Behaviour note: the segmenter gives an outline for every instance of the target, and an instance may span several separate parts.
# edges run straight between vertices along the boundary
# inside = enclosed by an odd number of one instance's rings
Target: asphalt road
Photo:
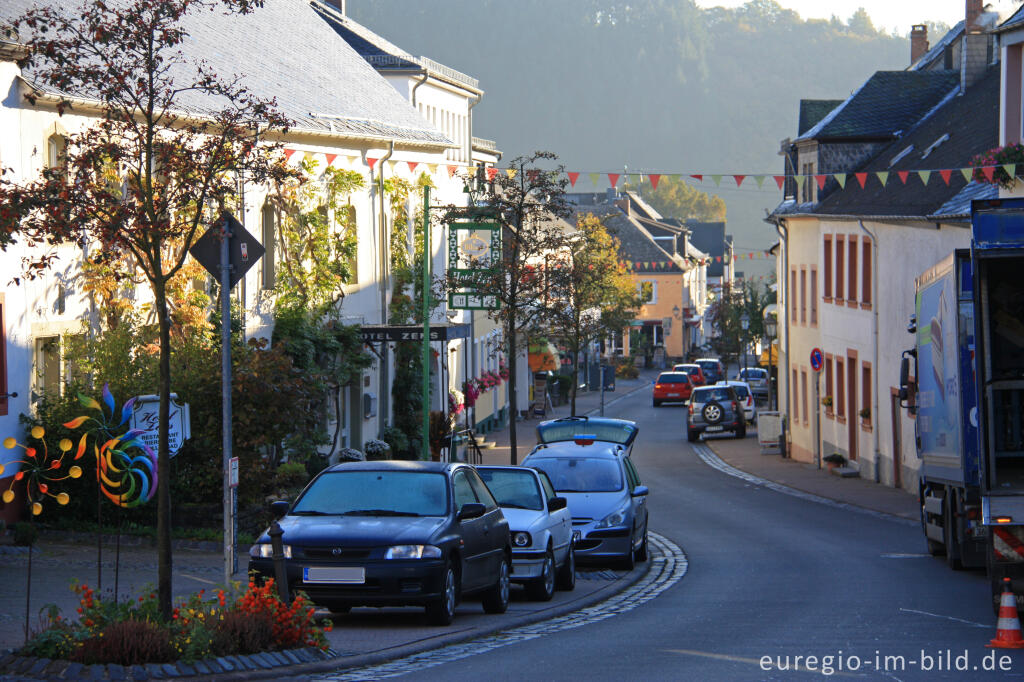
[[[1024,677],[1024,652],[984,648],[996,631],[983,572],[952,572],[943,561],[926,556],[919,530],[909,522],[843,509],[783,494],[734,478],[707,466],[684,439],[682,407],[651,408],[650,397],[643,391],[609,409],[608,414],[636,420],[642,429],[633,454],[644,484],[650,486],[651,529],[666,539],[662,556],[675,544],[686,557],[669,560],[686,573],[659,593],[624,609],[619,602],[612,617],[597,617],[573,627],[536,626],[524,633],[490,638],[382,666],[327,675],[322,679],[379,679],[406,675],[443,680],[522,680],[526,679],[647,680],[760,680],[836,676],[875,679],[1015,679]]]

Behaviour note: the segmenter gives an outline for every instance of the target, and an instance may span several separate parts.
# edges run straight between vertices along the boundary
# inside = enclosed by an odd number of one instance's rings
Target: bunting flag
[[[536,169],[526,170],[527,179],[530,184],[535,184],[539,175],[539,170]]]
[[[615,187],[620,176],[620,174],[616,173],[608,173],[607,175],[612,188],[616,188]]]
[[[765,176],[763,175],[755,175],[753,176],[758,187],[758,189],[761,189],[765,180]]]
[[[946,185],[949,185],[952,171],[947,169],[944,169],[939,171],[940,176],[943,180]]]
[[[449,177],[453,177],[457,171],[457,166],[453,165],[447,165],[447,169],[449,176]]]
[[[883,187],[885,186],[889,175],[889,171],[879,171],[874,174],[879,180]]]
[[[314,156],[313,152],[307,151],[303,153],[303,157],[305,161],[313,161],[314,157]]]
[[[973,175],[973,169],[969,168],[962,168],[960,170],[963,176],[967,182],[971,182]]]
[[[652,190],[656,190],[661,176],[660,174],[649,174],[648,176],[652,189]],[[575,180],[572,180],[572,173],[570,173],[570,178],[573,184],[575,183]],[[574,174],[578,177],[578,173]]]
[[[833,175],[841,189],[845,189],[845,186],[847,175],[846,173],[837,173]]]
[[[628,183],[634,187],[639,185],[641,181],[641,175],[637,174],[629,174],[627,178]]]
[[[802,190],[805,179],[806,181],[806,176],[801,175],[793,176],[797,184],[799,190]]]
[[[995,169],[994,167],[982,167],[982,171],[987,180],[992,181]]]
[[[867,172],[854,173],[856,179],[860,185],[862,189],[865,187],[867,176]]]
[[[733,175],[737,188],[738,187],[742,186],[743,180],[747,177],[744,175]]]
[[[297,151],[293,149],[284,148],[284,153],[286,160],[287,161],[285,162],[290,161],[291,156]]]
[[[579,177],[580,173],[578,172],[570,172],[567,174],[570,182],[570,187],[574,187]],[[656,182],[655,185],[656,188]]]
[[[367,156],[366,160],[371,170],[373,170],[374,167],[376,163],[379,159],[377,158]]]
[[[477,166],[469,165],[471,166],[467,166],[466,171],[467,171],[467,175],[471,177],[475,175],[478,167]]]
[[[1016,164],[1004,164],[1002,167],[1005,173],[1010,177],[1016,177]]]
[[[717,188],[719,186],[722,178],[722,175],[718,174],[719,175],[711,175],[711,177]]]
[[[509,179],[514,179],[517,173],[517,169],[512,168],[508,168],[506,172]]]
[[[783,188],[783,184],[785,180],[785,176],[779,175],[778,175],[773,176],[773,177],[780,190]]]
[[[488,180],[493,182],[498,173],[498,169],[491,167],[486,169]]]
[[[418,162],[410,161],[405,162],[407,163],[408,168],[411,173],[415,173],[415,171],[419,164]]]
[[[600,173],[589,173],[589,178],[594,186],[597,186],[599,182],[600,177]]]
[[[360,157],[356,156],[348,155],[344,158],[346,158],[347,164],[351,167],[356,164]]]
[[[337,154],[333,154],[327,153],[326,155],[325,153],[327,164],[329,168],[333,163],[336,158],[337,158]]]
[[[922,184],[927,185],[929,181],[930,177],[931,171],[918,171],[918,175],[922,182]]]
[[[815,180],[818,186],[819,190],[823,190],[827,177],[826,175],[815,175]]]
[[[909,171],[897,171],[897,175],[901,182],[901,183],[905,185],[909,175]]]
[[[397,162],[393,160],[388,160],[386,163],[387,170],[391,175],[395,175],[395,170]]]
[[[696,174],[689,176],[695,179],[699,182],[703,182],[703,175]]]
[[[431,175],[435,175],[437,172],[438,168],[438,164],[427,164],[427,166],[428,170]]]

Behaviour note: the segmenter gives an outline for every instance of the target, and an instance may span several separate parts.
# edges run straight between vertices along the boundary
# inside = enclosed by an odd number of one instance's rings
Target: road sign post
[[[221,302],[222,386],[222,476],[223,480],[222,493],[224,523],[223,540],[225,584],[229,584],[237,567],[235,544],[237,525],[235,509],[235,491],[231,485],[232,435],[231,370],[230,291],[265,252],[264,248],[230,212],[225,211],[217,222],[208,229],[196,242],[190,250],[190,254],[210,273],[219,277]]]
[[[821,469],[821,428],[820,424],[821,420],[820,381],[824,360],[822,350],[816,347],[810,352],[810,364],[815,374],[814,387],[815,419],[815,461],[818,469]]]

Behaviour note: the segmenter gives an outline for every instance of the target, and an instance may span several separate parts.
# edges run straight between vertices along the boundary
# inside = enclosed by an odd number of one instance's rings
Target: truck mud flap
[[[1024,526],[991,526],[993,558],[996,562],[1009,563],[1024,563]]]

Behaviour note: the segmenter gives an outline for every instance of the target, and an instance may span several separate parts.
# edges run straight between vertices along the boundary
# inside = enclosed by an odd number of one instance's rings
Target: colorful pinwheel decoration
[[[52,497],[62,506],[68,504],[70,497],[66,492],[51,492],[51,484],[71,478],[79,478],[82,474],[82,469],[77,465],[71,465],[63,476],[61,470],[64,457],[72,447],[72,442],[68,439],[62,439],[59,444],[60,455],[51,457],[44,439],[45,431],[42,426],[36,426],[31,429],[30,436],[42,444],[42,452],[34,448],[17,442],[15,438],[9,437],[4,440],[4,447],[9,450],[20,446],[24,451],[24,457],[11,463],[20,465],[19,470],[12,478],[10,486],[2,494],[3,501],[10,504],[15,498],[14,487],[17,482],[25,481],[26,495],[33,516],[41,514],[45,497]],[[0,463],[0,476],[6,467]]]
[[[94,425],[81,436],[74,456],[75,460],[81,458],[87,450],[87,443],[90,436],[94,437],[93,449],[97,463],[97,475],[102,494],[118,506],[125,508],[137,507],[153,498],[157,488],[157,455],[140,439],[145,430],[131,429],[119,434],[127,425],[131,416],[135,398],[127,400],[119,411],[109,388],[105,383],[102,395],[106,409],[93,398],[79,394],[79,400],[84,407],[98,411],[101,417],[80,416],[64,424],[66,428],[74,430],[90,422]]]

